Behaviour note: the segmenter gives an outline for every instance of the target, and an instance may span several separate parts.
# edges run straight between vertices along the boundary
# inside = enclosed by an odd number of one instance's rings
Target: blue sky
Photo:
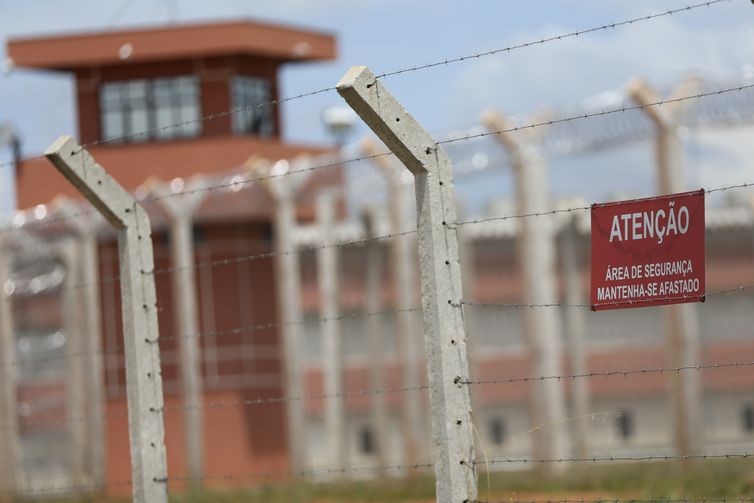
[[[172,18],[180,22],[248,17],[332,31],[338,36],[340,57],[334,62],[289,66],[283,73],[283,95],[290,95],[334,85],[351,65],[368,65],[377,73],[487,50],[687,5],[696,2],[634,0],[630,2],[529,0],[524,1],[480,0],[472,2],[437,0],[273,0],[218,0],[211,2],[192,0],[134,0],[130,1],[74,0],[63,2],[48,0],[0,0],[0,38],[82,30],[114,29],[147,24],[165,24]],[[491,106],[510,113],[530,113],[545,105],[557,108],[576,105],[606,90],[623,88],[631,78],[640,74],[657,87],[667,89],[691,72],[716,80],[740,79],[743,66],[754,61],[749,49],[754,46],[754,8],[749,1],[735,0],[700,10],[553,43],[386,79],[387,86],[428,129],[439,134],[478,125],[481,112]],[[18,69],[0,77],[0,122],[10,120],[20,129],[26,155],[38,154],[60,134],[75,132],[72,83],[68,77]],[[284,105],[287,137],[293,141],[328,142],[320,117],[324,107],[343,103],[334,91]],[[553,190],[557,193],[576,193],[584,186],[589,164],[606,162],[602,159],[553,161]],[[636,163],[651,164],[650,148],[608,158],[607,164],[624,165],[623,174]],[[646,169],[634,172],[641,182],[632,184],[630,175],[624,178],[627,192],[644,192],[653,179]],[[725,159],[748,157],[740,141],[727,141]],[[726,179],[748,181],[754,174],[748,165],[728,174]],[[8,199],[2,196],[0,211],[7,209]],[[714,151],[722,149],[720,141],[708,147]],[[614,177],[603,175],[605,185],[614,182]],[[362,126],[354,138],[368,133]],[[0,47],[0,60],[5,59],[4,46]]]

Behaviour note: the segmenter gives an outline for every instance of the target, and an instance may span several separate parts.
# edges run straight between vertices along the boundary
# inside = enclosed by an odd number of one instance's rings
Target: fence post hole
[[[656,168],[659,196],[684,191],[682,142],[677,134],[686,102],[675,102],[660,106],[647,106],[660,100],[659,96],[642,80],[634,80],[629,85],[629,93],[636,103],[644,107],[643,111],[656,127]],[[703,445],[703,430],[701,422],[702,393],[699,372],[673,372],[671,376],[674,413],[675,444],[678,456],[700,455]],[[668,365],[673,368],[696,366],[701,362],[699,324],[697,309],[694,304],[677,304],[665,307],[667,334]],[[698,80],[690,77],[674,91],[672,97],[692,95],[698,87]]]
[[[133,500],[137,503],[167,503],[167,465],[164,437],[162,379],[161,375],[155,286],[153,272],[154,268],[150,221],[146,212],[90,155],[69,136],[62,136],[44,154],[55,166],[118,231],[119,260],[127,389],[130,449],[132,468]]]
[[[299,188],[308,177],[308,172],[289,175],[290,163],[284,159],[271,164],[265,160],[258,159],[251,164],[251,174],[263,179],[265,189],[275,204],[274,215],[274,251],[276,255],[276,278],[278,297],[278,306],[283,342],[286,396],[286,414],[290,467],[292,472],[302,472],[308,465],[305,430],[305,412],[303,396],[303,388],[300,350],[302,313],[300,292],[301,288],[301,281],[299,255],[294,243],[294,235],[297,225],[297,210],[295,196]]]
[[[335,246],[336,206],[337,200],[333,192],[326,190],[318,194],[316,201],[316,216],[320,242],[317,251],[317,267],[321,318],[319,324],[322,346],[323,375],[325,400],[324,416],[330,453],[329,460],[334,468],[346,468],[348,463],[346,413],[344,391],[344,354],[339,321],[340,309],[338,258],[338,250]]]
[[[392,286],[395,293],[396,323],[396,344],[402,360],[402,386],[415,390],[420,384],[421,341],[419,332],[416,328],[415,313],[411,311],[416,302],[416,277],[414,235],[404,233],[417,228],[408,216],[411,214],[409,206],[413,197],[413,177],[399,164],[383,156],[377,156],[372,159],[384,176],[388,186],[390,232],[398,234],[391,239],[391,272]],[[404,445],[404,464],[413,465],[426,457],[424,415],[422,411],[422,401],[412,394],[406,392],[402,398],[402,433]],[[362,149],[366,155],[375,155],[379,153],[376,142],[370,139],[362,141]]]
[[[517,136],[523,132],[506,132],[512,128],[507,120],[495,111],[488,111],[483,119],[487,128],[492,131],[511,156],[515,180],[517,212],[522,216],[548,211],[550,207],[547,168],[543,154],[537,145],[542,128],[525,132],[531,134],[529,138]],[[555,278],[555,236],[552,216],[530,216],[519,220],[518,248],[523,280],[523,304],[545,304],[557,302]],[[535,458],[548,459],[559,459],[567,456],[568,426],[566,422],[566,409],[563,383],[555,379],[542,379],[533,383],[532,426],[533,454]],[[532,362],[531,371],[533,376],[553,376],[562,374],[562,361],[563,349],[561,323],[558,308],[549,307],[540,309],[523,309],[525,336]],[[557,463],[543,463],[541,469],[550,472],[561,470],[564,465]]]
[[[437,501],[443,503],[461,503],[476,500],[477,493],[473,435],[468,384],[468,366],[462,304],[462,288],[458,248],[452,166],[446,153],[388,91],[367,67],[352,67],[337,85],[337,90],[353,109],[415,176],[416,192],[418,244],[421,273],[423,320],[428,369]]]
[[[170,232],[171,280],[175,325],[177,331],[183,404],[184,438],[186,453],[186,468],[191,485],[200,485],[204,472],[204,430],[203,391],[198,308],[193,231],[193,214],[199,207],[207,194],[202,189],[207,185],[202,179],[194,178],[185,183],[182,179],[176,178],[166,185],[157,185],[151,190],[157,197],[158,202],[170,219]]]
[[[381,315],[368,315],[366,319],[367,339],[367,347],[369,358],[369,390],[379,390],[385,388],[385,357],[386,333],[384,320]],[[382,250],[382,244],[376,240],[372,240],[365,243],[366,248],[365,259],[365,309],[367,313],[378,313],[382,308],[382,293],[383,289],[382,274],[383,267]],[[387,452],[388,416],[385,398],[385,394],[376,392],[371,394],[371,423],[373,434],[377,465],[381,467],[387,463]],[[363,215],[364,231],[365,238],[375,238],[377,234],[377,216],[374,208],[367,208]],[[379,471],[380,475],[384,477],[384,471]]]
[[[105,419],[105,399],[104,372],[102,344],[99,271],[99,257],[97,231],[103,222],[99,214],[86,214],[71,218],[75,211],[73,204],[70,200],[64,199],[57,202],[56,213],[64,218],[73,233],[77,236],[78,252],[80,257],[79,276],[82,292],[83,320],[83,330],[85,340],[82,346],[85,353],[83,361],[85,378],[84,387],[87,415],[91,416],[89,427],[86,467],[96,492],[103,492],[105,484],[106,452]]]
[[[16,360],[16,346],[15,327],[12,302],[13,285],[10,280],[12,268],[12,253],[6,236],[0,234],[0,418],[0,501],[11,501],[18,490],[19,438],[16,389],[17,381],[17,366],[10,364]]]

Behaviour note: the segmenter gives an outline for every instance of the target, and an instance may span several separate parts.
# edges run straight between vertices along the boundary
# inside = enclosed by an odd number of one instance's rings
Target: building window
[[[198,80],[195,76],[176,77],[108,82],[100,87],[100,108],[103,140],[124,137],[121,141],[131,143],[195,137],[201,133],[201,112]]]
[[[264,137],[273,136],[274,130],[273,107],[268,104],[272,99],[270,82],[259,77],[239,76],[234,76],[231,81],[232,107],[234,111],[232,118],[232,127],[235,134],[246,134]]]
[[[748,433],[754,432],[754,406],[749,404],[744,407],[742,416],[743,422],[744,431]]]
[[[633,415],[627,411],[621,411],[616,417],[615,425],[616,425],[617,432],[620,438],[626,440],[633,436],[634,432],[634,424]]]
[[[491,440],[494,445],[499,445],[503,443],[505,439],[506,434],[506,430],[505,423],[502,418],[498,417],[493,417],[489,422],[489,436]]]
[[[374,454],[376,450],[374,435],[372,430],[368,427],[362,427],[359,431],[359,451],[363,454],[368,454],[366,455]]]

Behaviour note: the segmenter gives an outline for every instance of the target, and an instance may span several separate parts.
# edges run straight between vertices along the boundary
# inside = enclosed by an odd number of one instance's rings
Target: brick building
[[[246,176],[243,167],[248,158],[286,159],[326,153],[328,148],[284,142],[280,107],[267,105],[279,97],[279,71],[282,65],[331,60],[336,57],[336,40],[331,34],[246,21],[9,40],[8,54],[19,68],[66,73],[75,80],[78,139],[123,187],[138,194],[160,180],[182,186],[196,176],[215,177],[216,184]],[[232,333],[239,328],[277,322],[273,260],[267,258],[225,267],[197,268],[195,272],[200,298],[199,322],[203,333],[229,333],[221,337],[201,337],[205,402],[241,401],[283,396],[278,328]],[[270,404],[260,416],[249,407],[226,407],[205,415],[204,431],[213,436],[203,454],[208,474],[287,470],[288,462],[284,403]],[[243,190],[209,191],[192,219],[196,262],[214,262],[271,251],[271,200],[261,186],[248,186]],[[105,361],[107,482],[130,480],[123,355],[119,298],[117,245],[114,234],[103,228],[99,233],[103,357]],[[181,408],[176,329],[172,309],[170,274],[156,274],[166,410],[165,427],[171,476],[186,476],[182,415],[170,410]],[[49,365],[43,369],[32,365],[25,369],[19,394],[22,407],[21,426],[29,438],[27,466],[50,465],[49,435],[39,434],[39,419],[64,414],[63,382]],[[18,208],[43,219],[62,197],[79,198],[74,189],[45,159],[21,161],[16,171]],[[45,290],[15,299],[18,338],[33,345],[58,333],[64,313],[54,307],[57,294],[53,281],[46,300]],[[164,211],[147,203],[152,220],[156,270],[170,269],[170,236]],[[310,188],[340,182],[337,168],[312,176]],[[310,219],[311,205],[304,201],[299,207],[299,218]],[[29,405],[46,401],[53,405],[37,410]],[[47,228],[48,237],[65,229]],[[49,307],[39,317],[39,306],[45,302]],[[62,351],[60,344],[50,344],[51,351]]]

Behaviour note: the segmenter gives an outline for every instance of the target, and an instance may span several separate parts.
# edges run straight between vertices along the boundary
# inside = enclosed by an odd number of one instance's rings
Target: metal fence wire
[[[367,68],[352,69],[338,85],[253,106],[270,107],[337,90],[388,147],[371,147],[354,156],[249,161],[246,166],[198,179],[154,182],[127,193],[90,156],[88,147],[131,138],[122,136],[79,146],[72,139],[59,140],[46,156],[87,196],[88,203],[71,200],[16,213],[0,234],[0,498],[133,493],[135,501],[165,502],[169,491],[198,487],[238,487],[287,481],[334,481],[395,478],[434,473],[438,501],[478,502],[485,475],[536,466],[551,475],[575,465],[749,460],[754,453],[754,346],[750,342],[754,205],[707,205],[707,289],[704,304],[591,313],[587,295],[591,206],[580,200],[554,205],[547,194],[546,158],[607,151],[620,145],[655,139],[664,126],[746,128],[754,116],[754,84],[697,82],[688,93],[643,99],[639,91],[626,93],[608,107],[568,109],[544,119],[489,120],[487,127],[432,138],[386,91],[390,78],[626,26],[722,4],[714,0],[505,47],[373,75]],[[501,212],[468,216],[458,205],[452,180],[474,175],[493,180],[497,168],[510,166],[519,182],[516,201]],[[510,503],[745,503],[751,498],[720,496],[647,499],[505,499]],[[706,189],[703,194],[749,193],[751,180]],[[249,110],[245,107],[199,118],[204,121]],[[525,250],[545,250],[539,263]],[[678,109],[664,124],[656,115]]]

